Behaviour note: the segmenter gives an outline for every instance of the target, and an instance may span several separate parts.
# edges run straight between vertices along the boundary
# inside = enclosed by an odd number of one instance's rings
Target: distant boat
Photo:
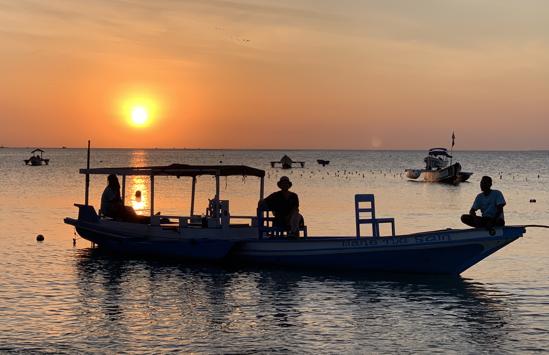
[[[317,162],[319,164],[323,166],[323,167],[329,164],[330,162],[331,161],[327,160],[318,159]]]
[[[422,177],[424,181],[431,182],[437,182],[455,184],[468,180],[473,173],[460,171],[462,168],[460,162],[451,163],[452,156],[448,152],[446,148],[433,148],[429,150],[428,155],[424,160],[426,165],[424,169],[405,169],[406,176],[410,179],[417,179]]]
[[[289,156],[285,155],[279,160],[281,161],[271,161],[271,167],[277,167],[279,164],[282,169],[290,169],[294,167],[294,164],[298,164],[299,167],[303,168],[306,162],[302,161],[293,161]]]
[[[36,149],[35,149],[31,152],[32,156],[28,159],[23,160],[27,166],[28,165],[35,166],[48,165],[50,159],[47,159],[43,158],[43,155],[44,151],[38,148]]]

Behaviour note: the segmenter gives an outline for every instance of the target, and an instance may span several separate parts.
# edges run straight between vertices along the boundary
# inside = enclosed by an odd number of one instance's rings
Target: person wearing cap
[[[289,191],[292,184],[290,180],[287,176],[282,176],[277,183],[277,185],[281,190],[271,194],[263,200],[261,201],[259,205],[267,208],[273,212],[274,216],[274,226],[282,228],[288,231],[288,236],[299,237],[299,228],[303,223],[303,218],[299,211],[299,199],[297,194]]]
[[[491,189],[492,183],[491,177],[487,176],[483,176],[480,183],[481,192],[476,197],[469,213],[461,216],[461,221],[465,224],[475,228],[491,228],[505,225],[503,208],[506,204],[506,202],[501,191]],[[476,211],[480,209],[482,216],[477,216]]]

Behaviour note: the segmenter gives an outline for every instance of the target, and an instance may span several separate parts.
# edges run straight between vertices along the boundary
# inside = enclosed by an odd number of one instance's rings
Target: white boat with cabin
[[[471,172],[463,172],[460,162],[452,163],[452,155],[449,154],[446,148],[431,148],[428,153],[427,157],[423,158],[426,165],[424,169],[405,169],[406,176],[410,179],[417,179],[421,178],[427,182],[437,182],[454,184],[458,184],[461,182],[467,181],[473,173]]]

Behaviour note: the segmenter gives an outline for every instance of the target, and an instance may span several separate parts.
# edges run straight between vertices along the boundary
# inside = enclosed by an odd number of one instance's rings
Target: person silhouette
[[[303,217],[299,212],[299,199],[297,194],[288,190],[292,187],[292,183],[287,176],[282,176],[277,183],[280,190],[271,194],[259,203],[260,207],[266,208],[272,211],[274,215],[273,225],[276,227],[281,228],[288,232],[288,237],[299,237],[299,228],[304,224]]]
[[[100,210],[102,215],[121,221],[137,223],[150,223],[150,217],[138,215],[131,206],[125,206],[122,201],[120,193],[120,184],[116,175],[114,174],[110,174],[107,179],[108,183],[102,194]]]
[[[480,183],[480,187],[482,192],[477,195],[471,208],[469,214],[465,214],[461,216],[461,221],[467,225],[476,228],[492,228],[498,226],[505,226],[503,207],[507,204],[503,195],[499,190],[491,190],[492,180],[490,176],[483,176]],[[481,211],[482,216],[477,216],[476,213],[477,209]]]

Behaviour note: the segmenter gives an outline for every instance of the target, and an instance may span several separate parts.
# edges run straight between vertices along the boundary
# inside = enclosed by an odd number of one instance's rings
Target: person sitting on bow
[[[491,177],[487,176],[483,176],[480,183],[481,192],[476,197],[469,213],[461,216],[461,221],[465,224],[475,228],[491,228],[505,225],[503,208],[506,204],[506,202],[501,191],[491,189],[492,183]],[[481,211],[482,216],[477,216],[476,213],[477,209]]]

